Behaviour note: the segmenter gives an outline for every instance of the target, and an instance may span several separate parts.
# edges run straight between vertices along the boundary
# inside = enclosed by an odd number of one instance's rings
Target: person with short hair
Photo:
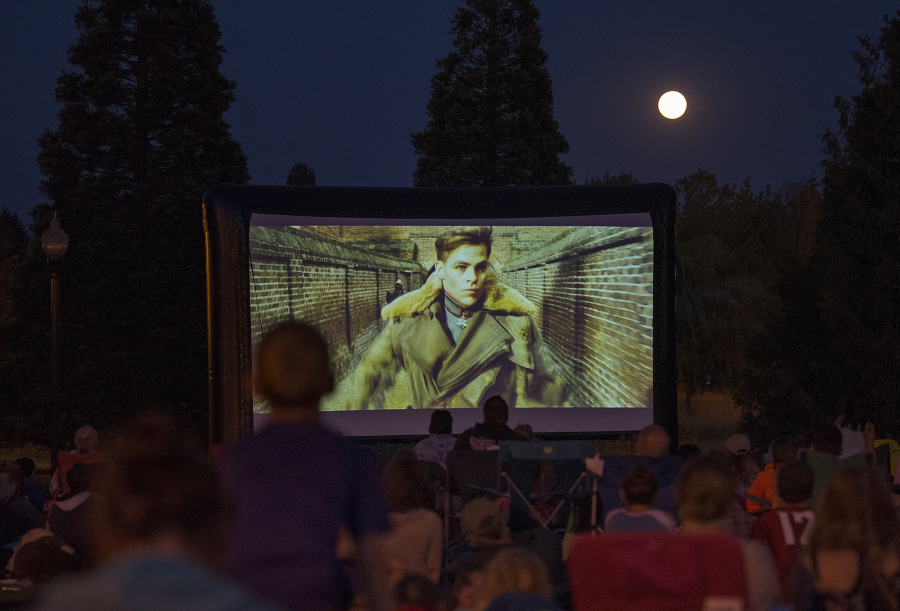
[[[459,436],[454,447],[454,451],[478,449],[483,450],[497,449],[499,441],[505,440],[528,441],[525,437],[517,433],[507,425],[508,417],[508,404],[501,396],[493,396],[486,401],[483,408],[483,422],[463,431]]]
[[[522,547],[509,547],[498,552],[484,570],[484,578],[477,596],[476,607],[479,611],[490,609],[494,611],[511,611],[532,610],[559,611],[559,608],[552,599],[552,588],[544,562],[534,553]]]
[[[490,265],[493,231],[491,226],[458,226],[448,228],[435,241],[436,260],[434,270],[423,286],[400,297],[385,306],[380,314],[388,324],[363,357],[354,374],[353,388],[347,405],[354,409],[368,409],[383,379],[405,369],[408,387],[402,407],[408,404],[416,408],[481,408],[489,397],[500,395],[512,406],[531,407],[560,406],[564,400],[563,388],[545,356],[541,333],[533,318],[537,308],[519,292],[500,282]]]
[[[121,426],[95,484],[98,502],[93,517],[101,561],[94,570],[70,580],[60,580],[39,595],[38,611],[84,611],[106,609],[121,611],[171,611],[202,608],[206,611],[275,611],[275,607],[256,598],[218,573],[224,549],[226,524],[229,518],[224,496],[212,463],[169,417],[157,412],[146,412]]]
[[[813,492],[814,476],[812,469],[802,461],[796,460],[780,465],[774,476],[775,486],[772,509],[761,516],[753,530],[752,537],[766,544],[773,555],[778,572],[784,600],[790,600],[790,580],[795,560],[803,547],[807,544],[810,533],[815,521],[815,515],[805,504]]]
[[[650,507],[655,499],[657,488],[657,481],[650,467],[646,465],[636,465],[625,476],[620,492],[620,496],[625,504],[625,508],[616,508],[608,513],[604,522],[604,527],[607,532],[639,532],[674,531],[677,527],[674,517],[667,513]]]
[[[321,398],[333,390],[334,382],[327,344],[320,333],[309,323],[289,320],[267,333],[259,345],[253,389],[271,405],[270,423],[256,435],[239,439],[224,451],[220,464],[223,483],[234,508],[233,526],[224,564],[229,574],[261,596],[295,611],[322,611],[340,608],[352,599],[351,582],[341,562],[335,558],[339,529],[344,525],[356,542],[358,568],[372,611],[386,611],[391,606],[383,535],[392,528],[374,464],[361,450],[321,424],[319,408]]]
[[[446,470],[446,456],[453,448],[457,440],[452,434],[453,418],[450,412],[444,408],[432,411],[429,429],[429,436],[421,440],[414,446],[413,451],[420,460],[428,462],[435,462]]]
[[[796,459],[799,448],[799,443],[794,437],[784,436],[772,441],[769,447],[770,461],[756,477],[746,494],[771,502],[774,497],[774,472],[783,465]],[[769,507],[747,497],[745,504],[747,512],[754,514],[760,513]]]

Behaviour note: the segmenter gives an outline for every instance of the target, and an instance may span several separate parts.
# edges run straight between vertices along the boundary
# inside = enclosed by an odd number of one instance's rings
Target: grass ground
[[[736,432],[736,425],[740,417],[740,409],[736,408],[727,394],[716,392],[706,392],[692,397],[690,414],[686,411],[684,392],[679,388],[678,399],[679,445],[690,443],[698,445],[704,452],[713,449],[722,449],[727,438]]]

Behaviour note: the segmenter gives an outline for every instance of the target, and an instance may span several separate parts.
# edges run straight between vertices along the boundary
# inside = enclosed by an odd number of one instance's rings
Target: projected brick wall
[[[383,327],[380,315],[387,293],[393,290],[396,281],[400,280],[406,292],[422,285],[424,270],[408,258],[398,258],[340,242],[324,236],[292,228],[251,227],[251,323],[254,343],[260,340],[264,333],[282,321],[294,318],[314,322],[324,334],[332,349],[336,375],[340,378],[368,347]]]
[[[652,386],[652,291],[653,257],[652,230],[648,228],[609,228],[599,234],[592,228],[578,228],[529,254],[507,261],[501,272],[503,281],[523,293],[539,309],[536,318],[552,358],[557,364],[570,392],[568,404],[588,406],[642,406],[650,404],[649,390]]]

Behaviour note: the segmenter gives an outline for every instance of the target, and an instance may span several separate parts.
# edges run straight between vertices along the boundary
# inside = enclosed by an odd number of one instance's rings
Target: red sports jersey
[[[785,600],[790,600],[790,579],[795,559],[802,547],[807,543],[814,524],[815,517],[813,511],[806,508],[804,504],[786,506],[768,511],[761,516],[754,528],[752,536],[766,544],[772,552],[778,572]]]

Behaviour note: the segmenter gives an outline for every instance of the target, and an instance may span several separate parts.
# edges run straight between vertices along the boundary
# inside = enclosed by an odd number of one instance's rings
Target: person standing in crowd
[[[669,455],[671,442],[671,438],[664,428],[658,425],[648,425],[641,430],[635,442],[632,455],[653,458],[661,458]]]
[[[16,460],[21,470],[23,475],[24,495],[36,510],[40,512],[43,511],[47,496],[44,488],[32,478],[36,466],[34,462],[30,457],[23,457]]]
[[[386,294],[386,304],[389,303],[402,296],[404,293],[402,282],[398,279],[395,283],[393,290]]]
[[[98,503],[94,517],[101,562],[94,570],[71,580],[61,580],[39,594],[37,611],[172,611],[202,609],[206,611],[276,611],[275,607],[257,599],[216,572],[224,550],[227,509],[213,465],[180,430],[172,420],[158,413],[146,413],[125,424],[115,439],[96,483]]]
[[[383,547],[385,534],[391,526],[374,463],[359,449],[320,423],[319,400],[335,388],[326,341],[311,325],[294,320],[279,325],[265,336],[259,347],[253,390],[268,400],[271,406],[270,424],[253,437],[242,438],[226,449],[221,459],[221,477],[236,514],[226,556],[227,572],[258,594],[295,611],[321,611],[339,609],[352,599],[352,584],[343,566],[335,556],[339,530],[344,526],[356,542],[356,557],[371,611],[389,610],[388,565]]]
[[[473,427],[465,430],[459,435],[453,450],[468,450],[477,449],[482,450],[495,449],[499,441],[505,440],[528,441],[525,437],[517,433],[508,427],[508,404],[501,396],[493,396],[486,401],[483,408],[483,423],[478,423]]]
[[[430,424],[428,430],[429,436],[421,440],[414,446],[413,451],[420,460],[428,462],[435,462],[446,470],[446,456],[453,448],[456,442],[456,438],[452,436],[453,417],[448,410],[441,409],[432,411]]]
[[[392,375],[402,368],[407,373],[409,404],[417,408],[480,408],[490,396],[500,395],[512,406],[560,406],[563,399],[561,383],[551,371],[545,356],[540,330],[532,317],[537,308],[520,293],[500,282],[489,263],[492,246],[492,226],[460,226],[452,227],[437,237],[435,270],[421,287],[387,304],[381,314],[387,325],[357,366],[348,407],[355,409],[368,409],[383,377]]]
[[[730,507],[729,512],[732,530],[737,536],[743,539],[749,538],[757,521],[757,516],[748,512],[746,505],[746,496],[750,488],[760,471],[751,454],[752,448],[749,438],[742,434],[736,434],[727,439],[726,446],[738,482],[733,503]]]

